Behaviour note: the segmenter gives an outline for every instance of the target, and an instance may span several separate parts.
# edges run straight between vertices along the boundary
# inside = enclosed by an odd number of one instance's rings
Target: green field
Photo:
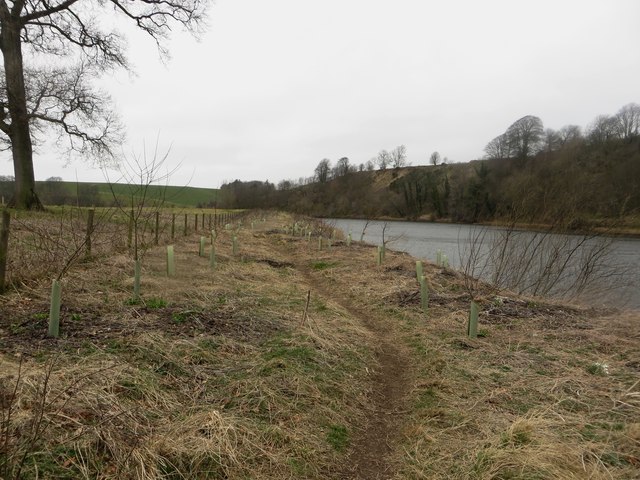
[[[219,189],[179,186],[172,186],[150,185],[148,191],[147,196],[154,200],[164,198],[166,205],[171,205],[189,207],[195,207],[199,205],[204,205],[217,201]],[[132,189],[130,185],[122,184],[112,184],[114,185],[96,183],[98,184],[92,184],[97,186],[99,190],[99,195],[106,201],[112,200],[114,194],[122,201],[132,195],[140,195],[139,186]]]
[[[143,189],[138,185],[79,182],[51,181],[37,181],[36,190],[44,205],[63,205],[68,204],[86,206],[109,206],[114,204],[116,198],[120,204],[130,204],[133,196],[138,201],[143,194]],[[219,189],[182,186],[150,185],[146,193],[147,200],[151,202],[163,199],[166,206],[193,207],[212,205],[218,200]],[[11,198],[13,187],[13,182],[0,182],[0,195],[7,201]]]

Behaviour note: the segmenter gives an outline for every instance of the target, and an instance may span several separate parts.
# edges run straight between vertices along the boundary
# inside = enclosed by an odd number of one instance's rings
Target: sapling
[[[210,236],[211,245],[209,259],[211,268],[215,270],[217,262],[216,259],[216,255],[215,242],[217,238],[217,232],[214,228],[211,231],[211,238]]]
[[[87,230],[85,233],[83,241],[74,244],[71,251],[66,252],[66,259],[57,276],[52,281],[48,329],[48,336],[54,337],[58,337],[60,333],[60,314],[62,286],[61,284],[62,278],[80,256],[82,251],[87,249],[87,243],[91,241],[91,234],[95,228],[93,217],[91,217],[91,221],[87,223]],[[108,215],[110,216],[112,212],[109,210],[103,210],[98,220],[98,225]],[[75,233],[73,222],[70,229],[63,228],[64,214],[61,219],[60,231],[68,230]]]
[[[10,225],[10,213],[5,209],[2,213],[2,221],[0,227],[0,294],[3,293],[5,286],[5,280],[7,260],[8,245]]]
[[[133,301],[140,301],[140,286],[141,258],[150,246],[145,238],[149,221],[154,216],[159,219],[159,214],[164,204],[167,185],[172,174],[176,171],[177,167],[169,170],[165,173],[160,173],[165,167],[164,165],[168,157],[168,152],[161,155],[158,150],[157,142],[151,159],[147,157],[145,148],[141,154],[134,154],[120,163],[119,168],[120,176],[119,180],[127,189],[127,210],[130,210],[129,220],[133,231],[133,237],[132,241],[134,268],[134,284]],[[116,206],[123,212],[125,207],[121,203],[120,195],[115,193],[113,185],[105,171]],[[151,185],[160,183],[165,182],[164,188],[159,189],[160,195],[152,197],[149,194]],[[187,215],[185,214],[184,234],[187,235]],[[159,228],[159,221],[157,222],[156,233]]]
[[[212,244],[210,250],[210,257],[209,255],[210,267],[213,269],[217,268],[216,267],[216,257],[215,244]]]
[[[470,304],[470,308],[468,326],[468,331],[467,333],[470,338],[476,338],[477,336],[478,321],[479,311],[479,306],[473,299]]]
[[[426,277],[422,275],[418,278],[420,278],[420,286],[421,306],[424,313],[428,315],[429,293]]]
[[[93,223],[94,223],[95,210],[92,208],[88,210],[87,220],[87,224],[85,242],[86,256],[89,257],[91,256],[91,251],[92,247],[91,240],[91,236],[93,232],[94,227]]]
[[[57,338],[59,335],[60,318],[61,296],[61,286],[59,281],[56,277],[52,283],[48,329],[48,336]]]
[[[170,278],[171,277],[175,276],[175,265],[174,250],[174,246],[172,245],[168,245],[167,248],[167,274]]]

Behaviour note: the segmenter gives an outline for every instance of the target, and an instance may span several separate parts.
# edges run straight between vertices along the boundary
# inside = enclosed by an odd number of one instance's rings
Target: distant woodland
[[[450,163],[436,151],[426,159],[427,165],[410,167],[406,161],[406,148],[401,145],[390,151],[384,150],[364,164],[355,165],[345,156],[332,165],[329,159],[322,159],[310,177],[297,180],[286,180],[277,184],[258,181],[245,182],[235,181],[222,186],[219,199],[220,206],[238,208],[275,208],[321,217],[389,218],[473,223],[499,221],[561,225],[568,230],[584,230],[613,224],[637,226],[640,209],[640,105],[632,103],[622,107],[615,115],[600,115],[584,129],[576,125],[568,125],[558,130],[545,129],[539,117],[526,116],[516,121],[504,132],[487,143],[484,158],[466,163]]]

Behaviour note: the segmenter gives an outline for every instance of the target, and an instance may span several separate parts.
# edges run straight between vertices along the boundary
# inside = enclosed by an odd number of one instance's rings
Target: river
[[[609,306],[640,310],[640,239],[603,237],[592,238],[576,235],[542,234],[534,232],[515,231],[502,228],[459,224],[449,224],[395,221],[388,222],[345,219],[328,219],[324,220],[347,234],[351,232],[354,241],[362,240],[373,245],[382,244],[383,231],[388,248],[406,252],[417,258],[435,262],[439,251],[446,256],[451,267],[484,279],[500,278],[505,285],[511,281],[529,287],[508,287],[515,290],[522,289],[526,293],[568,298],[578,302],[596,306]],[[584,287],[580,293],[576,293],[575,283]],[[569,262],[562,258],[571,252]],[[547,277],[536,276],[544,271]],[[502,268],[495,266],[502,263]]]

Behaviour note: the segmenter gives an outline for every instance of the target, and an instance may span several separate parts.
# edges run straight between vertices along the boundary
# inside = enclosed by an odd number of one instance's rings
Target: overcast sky
[[[198,41],[188,34],[177,33],[168,45],[173,58],[163,65],[152,42],[139,34],[129,34],[129,57],[137,72],[134,77],[123,72],[100,82],[113,99],[128,133],[124,153],[152,148],[158,137],[161,151],[171,146],[169,162],[182,165],[170,183],[213,188],[233,179],[278,181],[310,176],[321,158],[336,160],[346,155],[354,165],[365,162],[382,150],[405,144],[412,165],[426,164],[434,149],[454,163],[482,157],[484,145],[523,115],[538,115],[546,127],[559,128],[567,124],[587,125],[597,114],[614,114],[622,105],[640,100],[640,0],[458,0],[438,1],[416,0],[217,0],[210,9],[207,29]],[[38,180],[56,175],[68,180],[103,181],[102,172],[78,160],[66,166],[64,159],[42,148],[34,162]],[[13,174],[10,160],[0,163],[0,174]]]

